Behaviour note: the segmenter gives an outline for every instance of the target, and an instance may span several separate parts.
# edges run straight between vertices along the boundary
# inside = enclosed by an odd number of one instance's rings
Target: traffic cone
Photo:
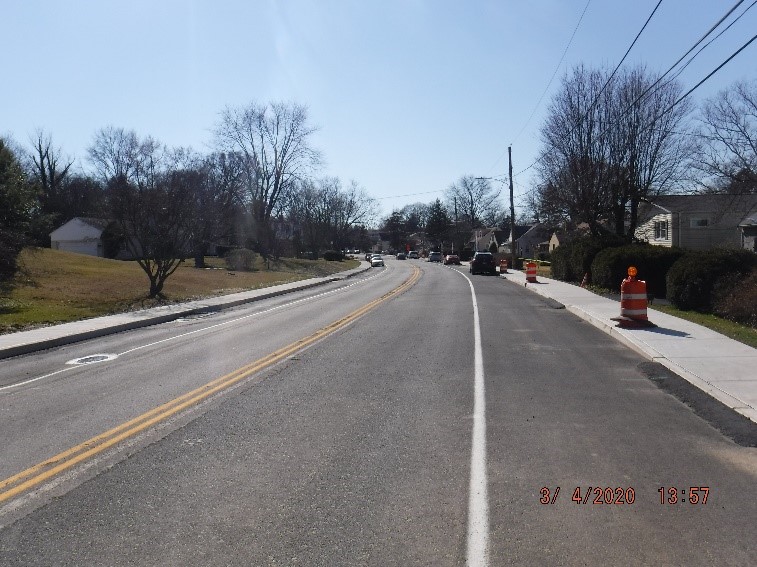
[[[636,279],[637,271],[635,267],[631,266],[628,270],[628,277],[621,283],[621,311],[620,316],[612,319],[618,322],[618,326],[628,328],[657,327],[647,319],[647,302],[646,281]]]

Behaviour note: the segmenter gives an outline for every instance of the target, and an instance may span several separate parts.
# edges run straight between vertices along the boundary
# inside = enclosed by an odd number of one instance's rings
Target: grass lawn
[[[0,333],[138,309],[164,304],[255,289],[315,277],[324,276],[357,267],[360,262],[353,260],[338,262],[286,259],[271,263],[269,270],[259,257],[254,272],[232,272],[226,269],[222,259],[208,258],[209,269],[195,269],[192,260],[182,264],[167,280],[163,291],[164,299],[148,299],[149,283],[147,276],[137,263],[113,260],[46,249],[27,248],[19,257],[20,270],[11,286],[0,290]]]
[[[660,305],[654,304],[649,307],[703,326],[742,343],[757,349],[757,329],[730,321],[710,314],[706,314],[693,311],[686,311],[680,310],[670,305]]]
[[[718,317],[714,315],[701,313],[693,311],[687,311],[681,310],[669,305],[655,303],[649,306],[650,309],[655,309],[700,325],[707,328],[757,349],[757,329]],[[551,278],[551,266],[538,266],[536,275]],[[607,294],[609,290],[589,286],[590,290],[600,295]]]

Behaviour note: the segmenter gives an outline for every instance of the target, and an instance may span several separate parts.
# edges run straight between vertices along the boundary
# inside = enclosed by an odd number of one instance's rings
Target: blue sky
[[[586,6],[586,0],[160,0],[0,0],[4,72],[0,95],[0,135],[10,135],[23,146],[39,127],[52,135],[54,144],[86,169],[86,151],[97,129],[111,124],[154,137],[170,146],[188,146],[208,152],[213,140],[211,132],[223,107],[283,99],[307,105],[312,123],[320,128],[313,140],[327,161],[319,174],[357,180],[380,204],[384,215],[411,202],[431,202],[463,174],[506,177],[508,145],[512,144],[515,173],[534,162],[539,150],[539,132],[552,95],[559,89],[561,76],[577,64],[614,69],[656,5],[658,0],[592,0],[553,82],[547,87]],[[695,0],[664,0],[625,64],[645,64],[651,72],[664,72],[737,1]],[[750,39],[757,29],[757,6],[695,60],[679,78],[687,91]],[[692,95],[696,103],[740,79],[757,80],[757,41]],[[516,197],[531,188],[533,169],[515,176]],[[746,1],[734,14],[740,14],[753,0]]]

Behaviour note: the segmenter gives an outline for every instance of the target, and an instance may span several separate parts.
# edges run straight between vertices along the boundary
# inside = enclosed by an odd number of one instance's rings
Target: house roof
[[[648,202],[641,202],[639,212],[639,219],[642,223],[663,212],[676,213],[702,213],[729,214],[740,213],[745,218],[753,215],[757,210],[757,194],[692,194],[688,195],[661,195]]]
[[[109,219],[103,219],[91,217],[74,217],[77,219],[93,227],[103,230],[113,221]]]

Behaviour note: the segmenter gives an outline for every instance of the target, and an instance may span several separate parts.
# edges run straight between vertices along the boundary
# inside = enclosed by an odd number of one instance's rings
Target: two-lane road
[[[554,565],[744,565],[757,564],[756,450],[735,445],[648,379],[649,365],[596,329],[509,282],[435,264],[387,259],[387,268],[373,270],[357,279],[197,319],[173,323],[0,362],[0,479],[26,472],[35,480],[55,465],[45,461],[75,448],[130,421],[143,428],[78,462],[0,504],[0,565],[35,565]],[[97,353],[118,354],[111,360],[65,370],[67,361]],[[228,388],[201,399],[174,402],[214,381]],[[181,408],[153,426],[144,415],[158,407]],[[707,488],[707,502],[689,503],[692,487]]]

